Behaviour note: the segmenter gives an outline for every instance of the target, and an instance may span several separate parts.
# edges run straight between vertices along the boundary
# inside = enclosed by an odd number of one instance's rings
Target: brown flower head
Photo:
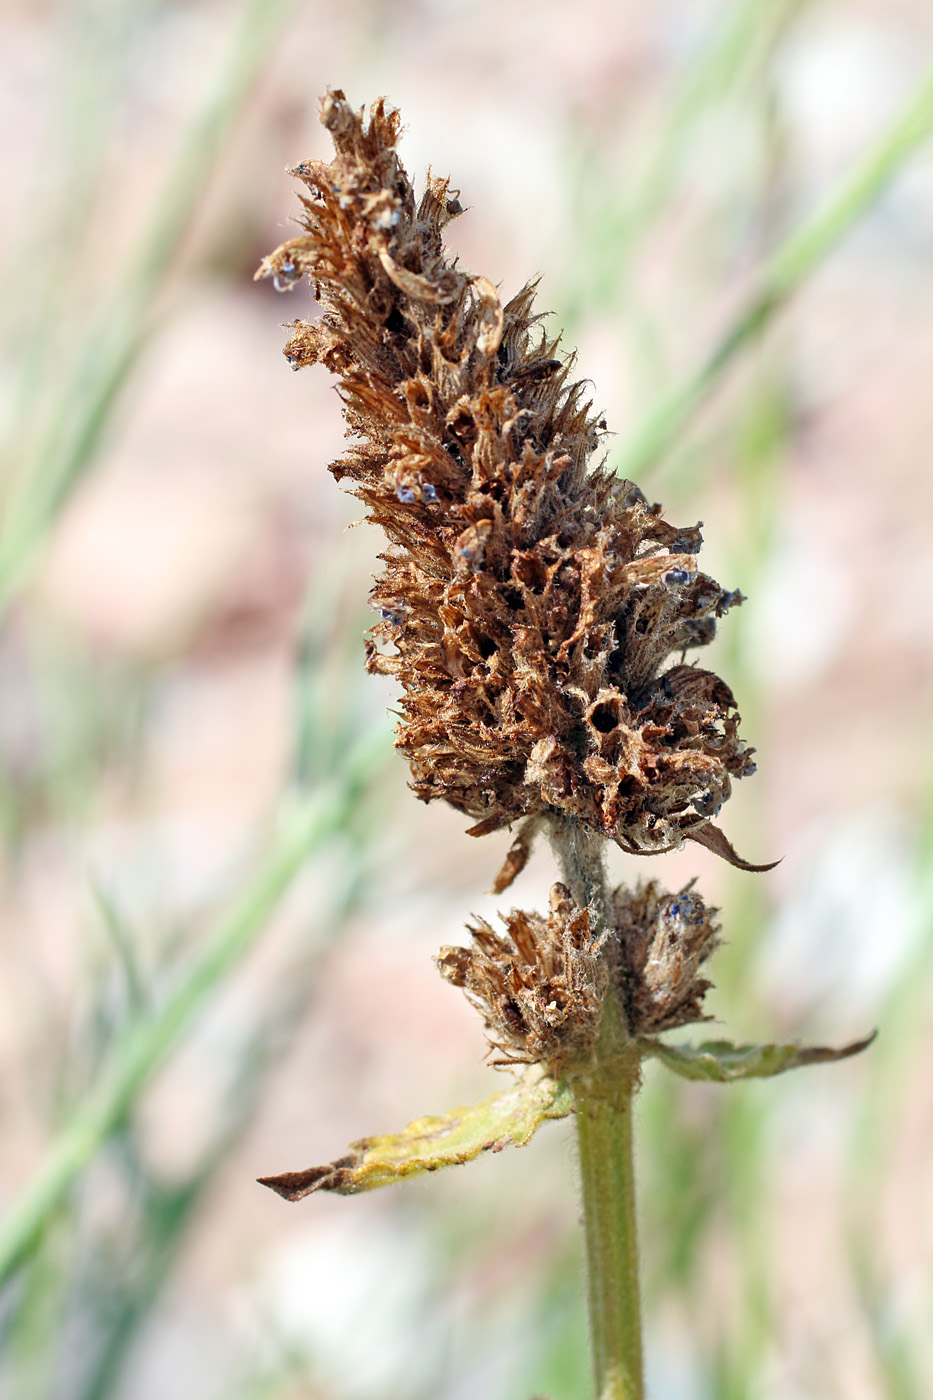
[[[322,119],[337,148],[332,162],[304,162],[293,172],[304,183],[302,233],[265,258],[258,272],[286,291],[306,275],[324,312],[319,320],[294,322],[285,354],[295,368],[320,362],[337,375],[352,447],[331,469],[359,498],[390,540],[371,599],[381,616],[368,643],[368,667],[397,676],[403,692],[397,742],[410,764],[414,791],[424,800],[442,798],[474,819],[478,835],[525,817],[570,816],[631,852],[657,853],[693,838],[740,864],[712,819],[730,793],[732,780],[754,770],[730,689],[718,676],[685,661],[686,653],[711,641],[718,618],[742,599],[699,570],[700,527],[676,528],[632,485],[592,462],[604,425],[572,378],[573,357],[562,357],[532,308],[533,284],[504,305],[488,280],[465,273],[443,249],[442,230],[462,209],[448,182],[430,176],[419,202],[396,154],[399,115],[377,101],[366,121],[337,90],[323,98]]]
[[[709,1018],[703,1011],[703,998],[711,984],[700,971],[719,944],[716,911],[708,909],[690,885],[672,895],[652,880],[631,891],[621,887],[612,896],[609,928],[597,941],[590,938],[590,912],[577,908],[564,884],[552,887],[548,917],[514,908],[504,919],[505,933],[499,934],[483,919],[470,926],[471,946],[443,948],[436,962],[444,979],[462,988],[483,1016],[499,1066],[528,1062],[542,1063],[557,1077],[585,1063],[595,1043],[607,985],[613,981],[630,1037],[648,1036]]]
[[[462,988],[484,1018],[492,1048],[499,1053],[498,1066],[520,1063],[543,1063],[560,1076],[567,1063],[584,1059],[595,1041],[608,974],[605,961],[599,956],[606,939],[591,939],[589,911],[577,909],[565,885],[553,885],[548,917],[514,908],[505,918],[505,935],[499,934],[483,919],[468,927],[473,939],[470,947],[444,947],[435,961],[444,979]]]

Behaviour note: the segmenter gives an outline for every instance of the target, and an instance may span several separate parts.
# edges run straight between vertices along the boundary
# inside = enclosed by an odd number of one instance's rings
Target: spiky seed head
[[[367,667],[396,677],[403,693],[396,743],[410,763],[413,790],[425,801],[441,798],[472,818],[478,835],[525,818],[571,817],[632,853],[657,853],[693,839],[742,864],[712,819],[729,796],[733,779],[754,771],[750,751],[739,737],[735,700],[724,680],[684,659],[712,639],[718,618],[743,599],[699,570],[700,527],[674,527],[639,490],[594,462],[605,423],[585,399],[570,356],[539,325],[531,283],[504,304],[488,280],[465,273],[443,247],[442,230],[462,209],[448,181],[429,176],[419,200],[398,158],[399,115],[379,100],[365,118],[336,90],[325,95],[321,118],[335,142],[332,162],[305,161],[292,172],[303,182],[301,233],[264,259],[258,273],[285,291],[307,276],[323,311],[318,320],[293,322],[285,354],[295,369],[320,362],[338,378],[351,447],[330,470],[358,496],[389,541],[371,598],[380,615],[367,644]]]

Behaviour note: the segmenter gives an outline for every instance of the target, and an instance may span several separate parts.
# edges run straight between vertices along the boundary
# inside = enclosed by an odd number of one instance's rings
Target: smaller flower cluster
[[[613,982],[631,1037],[651,1035],[710,1018],[703,1012],[703,998],[711,984],[700,971],[720,942],[715,910],[708,909],[690,885],[673,895],[653,880],[629,890],[621,886],[611,898],[610,927],[598,940],[591,939],[589,911],[577,908],[564,884],[553,885],[548,916],[513,908],[504,919],[505,933],[498,933],[483,919],[470,926],[471,946],[443,948],[436,962],[443,977],[463,990],[484,1019],[497,1066],[541,1062],[558,1078],[573,1066],[585,1063],[595,1044],[607,985]]]
[[[711,1018],[703,1011],[703,997],[713,984],[701,974],[701,969],[720,944],[717,910],[708,908],[690,883],[673,896],[653,880],[638,884],[633,891],[621,886],[613,895],[612,918],[613,970],[629,1030],[634,1035],[652,1035]]]
[[[435,960],[443,978],[461,988],[485,1020],[491,1047],[501,1056],[494,1064],[545,1063],[558,1074],[565,1064],[585,1058],[595,1039],[607,980],[606,961],[600,957],[606,938],[591,939],[589,911],[577,909],[565,885],[552,886],[548,917],[514,908],[505,918],[505,935],[499,934],[483,919],[467,927],[473,938],[471,947],[444,947]]]

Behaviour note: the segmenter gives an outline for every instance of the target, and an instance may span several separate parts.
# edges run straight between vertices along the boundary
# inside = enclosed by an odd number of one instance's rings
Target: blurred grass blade
[[[7,505],[0,540],[0,609],[4,608],[19,585],[46,530],[70,492],[94,459],[117,399],[143,343],[154,298],[198,206],[217,155],[298,0],[249,0],[213,91],[199,117],[192,121],[155,204],[152,219],[124,272],[115,279],[115,290],[97,325],[89,329],[76,351],[72,369],[56,401],[41,410],[48,425],[35,457],[21,477],[22,489]]]
[[[699,62],[691,65],[680,88],[667,108],[667,120],[659,141],[652,147],[651,158],[622,213],[622,230],[629,239],[639,237],[669,200],[677,170],[686,156],[698,123],[707,109],[726,98],[735,89],[753,80],[760,83],[763,69],[779,36],[801,7],[801,0],[745,0],[729,9]]]
[[[107,1400],[110,1395],[123,1393],[123,1373],[133,1346],[160,1299],[202,1209],[205,1197],[253,1122],[271,1076],[292,1043],[293,1032],[305,1017],[314,982],[317,959],[306,955],[283,974],[280,989],[257,1024],[232,1051],[235,1065],[216,1131],[191,1172],[183,1180],[167,1182],[147,1172],[133,1124],[127,1124],[120,1141],[123,1170],[139,1174],[137,1210],[120,1232],[121,1249],[109,1268],[100,1269],[100,1247],[90,1246],[85,1275],[76,1274],[74,1286],[86,1292],[97,1287],[96,1314],[100,1344],[87,1369],[86,1378],[70,1392],[70,1400]],[[329,934],[339,933],[342,918],[336,913],[331,925],[328,911]]]
[[[389,747],[383,725],[378,725],[350,753],[341,784],[330,785],[289,815],[264,868],[198,956],[186,977],[160,1008],[147,1020],[135,1024],[115,1047],[96,1085],[91,1088],[0,1228],[0,1284],[9,1277],[68,1188],[120,1122],[205,1001],[235,969],[262,932],[266,922],[309,857],[352,818],[364,785]]]
[[[93,874],[90,878],[90,892],[100,917],[100,922],[121,973],[128,1005],[132,1016],[143,1014],[148,1004],[148,995],[145,979],[140,968],[135,939],[114,899]]]
[[[717,1082],[731,1082],[753,1078],[769,1078],[798,1067],[838,1061],[859,1053],[874,1042],[876,1031],[869,1036],[840,1048],[822,1047],[803,1047],[793,1044],[735,1045],[726,1041],[706,1042],[697,1046],[671,1046],[657,1039],[647,1038],[641,1041],[643,1054],[657,1058],[675,1073],[686,1079]]]
[[[689,154],[698,126],[708,112],[743,87],[762,85],[764,71],[775,45],[802,6],[801,0],[742,0],[716,16],[718,26],[687,67],[667,101],[661,117],[661,128],[642,163],[619,185],[596,154],[580,153],[585,134],[575,129],[573,147],[568,153],[568,164],[579,169],[574,205],[584,213],[579,232],[584,242],[578,268],[567,269],[580,282],[564,314],[569,330],[580,313],[581,306],[603,306],[630,297],[634,288],[628,269],[633,251],[670,200],[675,181]],[[604,132],[593,144],[601,151]]]
[[[493,1094],[476,1105],[455,1108],[440,1116],[424,1116],[413,1121],[398,1133],[363,1139],[350,1145],[348,1152],[330,1164],[259,1180],[291,1202],[319,1190],[349,1195],[388,1186],[408,1177],[466,1163],[486,1151],[499,1151],[508,1146],[524,1146],[545,1121],[562,1118],[573,1112],[570,1090],[534,1066],[507,1090]]]
[[[902,1146],[904,1126],[915,1112],[919,1056],[929,1034],[929,994],[933,962],[933,780],[927,776],[925,805],[920,817],[912,873],[915,933],[912,945],[876,1012],[886,1031],[871,1061],[850,1141],[844,1194],[845,1238],[851,1274],[865,1321],[865,1333],[872,1345],[885,1396],[893,1400],[912,1400],[929,1392],[929,1348],[929,1285],[904,1308],[903,1270],[886,1239],[886,1212],[906,1161]]]
[[[822,207],[789,238],[767,266],[740,314],[701,366],[665,396],[636,431],[618,466],[619,475],[636,479],[665,453],[742,349],[767,327],[792,292],[814,271],[877,198],[915,150],[933,133],[933,74],[931,70],[904,110]]]

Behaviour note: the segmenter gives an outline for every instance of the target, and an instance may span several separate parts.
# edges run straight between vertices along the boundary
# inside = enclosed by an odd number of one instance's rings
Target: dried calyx
[[[546,1063],[560,1078],[566,1063],[585,1059],[595,1039],[607,983],[607,960],[600,957],[606,938],[592,939],[589,911],[577,908],[564,884],[553,885],[548,917],[514,908],[504,919],[505,931],[502,935],[483,919],[468,927],[473,939],[470,947],[444,947],[435,961],[444,979],[462,988],[484,1019],[497,1066],[525,1063]]]
[[[556,340],[539,329],[530,284],[504,305],[490,282],[463,272],[443,248],[442,231],[462,209],[447,181],[430,177],[419,202],[395,152],[400,117],[379,101],[365,119],[335,90],[322,101],[322,120],[337,148],[332,162],[304,161],[293,173],[304,183],[302,233],[266,258],[258,271],[285,290],[307,276],[324,311],[319,320],[294,322],[285,354],[296,368],[321,362],[338,377],[352,447],[330,470],[358,496],[390,542],[371,600],[381,616],[368,643],[368,668],[396,676],[403,692],[396,743],[410,762],[414,791],[425,800],[441,798],[474,819],[477,835],[525,818],[570,817],[634,853],[657,853],[693,839],[743,865],[712,820],[730,793],[732,780],[754,771],[730,689],[718,676],[684,661],[686,653],[711,641],[719,617],[742,599],[699,570],[700,527],[676,528],[633,486],[592,461],[605,425],[586,401]]]
[[[462,988],[484,1018],[496,1066],[542,1062],[557,1079],[585,1067],[595,1044],[608,984],[612,983],[629,1037],[636,1039],[709,1019],[703,1009],[703,997],[711,985],[701,969],[719,944],[716,910],[708,909],[690,885],[672,895],[650,880],[631,891],[621,887],[612,896],[609,926],[597,940],[591,939],[589,911],[577,909],[564,885],[552,887],[549,917],[514,909],[505,918],[502,934],[480,919],[471,928],[471,946],[443,948],[436,962],[445,979]]]

